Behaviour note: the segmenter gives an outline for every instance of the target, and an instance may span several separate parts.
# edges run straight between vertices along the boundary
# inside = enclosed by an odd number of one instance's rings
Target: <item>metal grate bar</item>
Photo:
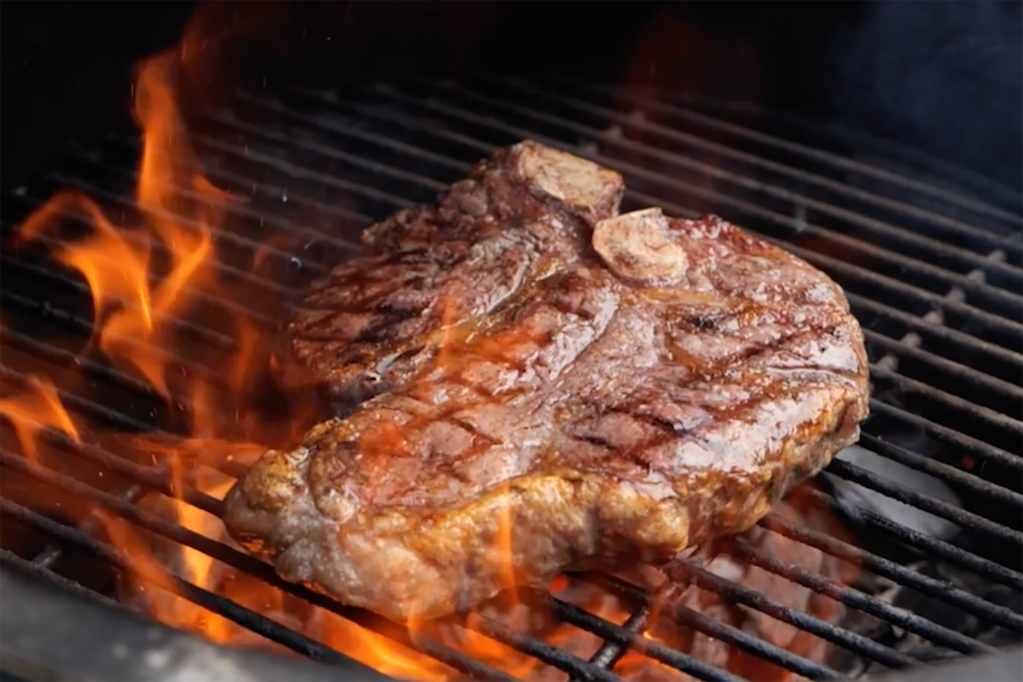
[[[493,670],[468,656],[420,635],[412,636],[402,627],[365,611],[350,608],[278,578],[269,564],[151,514],[117,497],[94,489],[73,479],[0,449],[0,464],[31,475],[35,478],[77,495],[91,499],[146,530],[202,552],[241,571],[260,578],[274,587],[335,612],[341,617],[391,638],[406,646],[421,651],[466,674],[478,674],[485,679],[494,679]],[[480,618],[478,628],[481,633],[572,674],[610,682],[621,678],[602,671],[599,676],[579,658],[561,650],[511,631],[495,622]],[[276,641],[273,636],[275,628],[286,629],[256,613],[235,605],[239,610],[231,617],[221,609],[222,603],[234,603],[175,577],[175,587],[185,590],[184,596],[195,603],[226,616],[240,625]],[[122,559],[113,548],[103,545],[81,530],[60,526],[51,521],[45,526],[40,526],[45,518],[22,507],[19,513],[31,512],[26,518],[55,537],[84,546],[109,560]],[[12,504],[0,497],[0,510],[10,510]],[[142,576],[148,581],[159,582],[159,576]],[[284,646],[293,646],[294,642],[280,641]],[[190,495],[204,496],[195,490]],[[128,570],[129,566],[121,562],[123,569]]]
[[[263,96],[255,96],[239,88],[235,94],[239,102],[251,105],[263,111],[271,112],[279,117],[285,117],[297,120],[317,129],[335,132],[410,156],[426,160],[460,174],[467,170],[469,164],[446,155],[437,153],[361,128],[343,122],[337,117],[316,116],[303,113],[292,108],[275,98]],[[349,110],[356,110],[378,120],[387,120],[404,126],[404,119],[373,108],[363,110],[352,105]],[[297,88],[294,92],[303,93],[313,99],[322,100],[324,93]],[[473,139],[470,145],[485,154],[489,146]],[[235,115],[232,110],[224,110],[218,114],[233,123]],[[330,103],[337,107],[350,107],[347,103],[331,98]],[[318,145],[312,149],[318,149],[323,145]]]
[[[820,532],[806,527],[801,527],[773,512],[759,522],[761,526],[792,540],[814,547],[828,554],[925,594],[941,600],[962,610],[1015,630],[1023,626],[1023,617],[1010,609],[988,602],[945,581],[930,577]],[[1020,586],[1023,587],[1023,575],[1020,575]]]
[[[597,665],[593,665],[567,652],[553,647],[526,635],[519,634],[509,627],[491,618],[481,617],[473,620],[469,627],[493,639],[567,672],[574,677],[609,682],[625,682],[621,677]]]
[[[351,191],[355,190],[356,186],[345,180],[301,166],[289,162],[278,157],[260,153],[253,150],[246,150],[244,155],[252,160],[264,163],[286,173],[291,177],[313,180],[338,189]],[[359,186],[359,191],[378,200],[404,207],[414,205],[408,199],[373,188]],[[238,150],[236,146],[211,137],[195,134],[191,139],[213,149],[230,153],[237,154]],[[429,178],[422,179],[432,182]]]
[[[431,98],[427,101],[397,92],[392,88],[376,88],[375,92],[404,103],[420,107],[430,112],[439,113],[475,125],[493,130],[516,139],[531,138],[552,146],[571,147],[574,153],[633,177],[645,179],[650,182],[673,189],[685,195],[702,196],[722,205],[735,205],[750,214],[770,221],[781,227],[793,229],[798,233],[813,229],[820,238],[838,241],[852,241],[839,234],[804,224],[790,217],[658,173],[632,163],[605,156],[582,145],[574,145],[504,121],[493,117],[476,114],[462,107],[450,106]],[[1020,316],[1014,312],[1020,304],[1017,296],[991,288],[999,293],[991,296],[1009,296],[1005,300],[1010,307],[1004,318],[966,304],[958,304],[961,309],[992,324],[1004,323],[1018,327],[1017,332],[1023,334],[1023,326],[1013,323]],[[475,94],[463,91],[458,94],[463,99],[506,108],[511,105],[494,102]],[[953,284],[975,290],[978,283],[960,276],[944,282],[944,292]],[[920,269],[924,265],[917,261],[908,260],[900,263],[902,267]],[[643,203],[663,204],[667,197],[657,197],[651,201],[648,197]],[[239,126],[237,116],[223,122]],[[874,257],[881,258],[882,254],[865,246]],[[645,195],[638,192],[626,192],[637,198]],[[261,129],[255,128],[251,132],[266,134]],[[780,240],[787,245],[789,240]]]
[[[979,493],[997,501],[1014,506],[1023,514],[1023,495],[1003,487],[984,480],[973,474],[921,455],[870,434],[863,433],[859,442],[872,451],[909,467],[928,474],[951,484]]]
[[[968,530],[983,532],[998,540],[1023,547],[1023,532],[1013,530],[978,515],[890,481],[857,465],[835,458],[828,467],[828,472],[881,493],[891,498],[946,519]]]
[[[977,404],[961,397],[939,389],[933,386],[890,369],[878,362],[872,362],[870,366],[870,377],[873,382],[883,381],[897,386],[907,394],[916,394],[953,409],[964,416],[968,416],[984,423],[985,429],[989,427],[1005,433],[1010,433],[1016,437],[1023,437],[1023,423],[1009,415],[982,405]]]
[[[36,566],[49,569],[64,555],[64,546],[59,543],[49,545],[41,552],[32,559],[31,563]],[[132,504],[137,503],[145,493],[148,488],[138,483],[133,483],[120,497],[125,501]],[[82,530],[90,534],[94,534],[100,526],[101,522],[93,511],[77,526]]]
[[[870,411],[880,414],[884,414],[899,421],[923,428],[927,433],[938,439],[954,445],[964,452],[994,461],[1018,471],[1023,471],[1023,458],[955,430],[875,399],[870,399]]]
[[[917,358],[925,358],[931,361],[942,363],[942,367],[950,369],[958,370],[959,366],[945,361],[924,351],[905,348],[899,350],[909,353],[910,352],[915,352]],[[1007,390],[1017,392],[1023,397],[1023,391],[1018,390],[1014,385],[1005,383],[1001,386]],[[264,133],[260,129],[250,126],[246,129]],[[970,377],[976,380],[987,377]],[[231,121],[238,125],[236,122],[236,118],[232,118]]]
[[[976,413],[983,415],[987,415],[988,413],[980,411]],[[933,397],[935,395],[939,395],[932,392],[929,394]],[[929,356],[920,355],[917,357],[927,357]],[[236,118],[233,118],[232,121],[236,121]],[[253,128],[253,130],[257,130],[259,129]],[[891,376],[895,376],[890,374],[889,374]],[[923,353],[925,352],[921,352],[919,353]],[[950,366],[952,365],[947,365]]]
[[[932,641],[967,654],[995,652],[995,648],[953,630],[936,624],[909,611],[888,605],[854,588],[845,586],[795,565],[788,565],[764,553],[738,537],[736,543],[744,558],[757,566],[844,604],[882,619],[892,624],[922,636]]]
[[[161,400],[166,400],[180,412],[187,415],[194,414],[194,408],[191,398],[169,389],[167,396],[163,395],[149,384],[111,366],[49,344],[38,343],[32,338],[9,329],[0,325],[0,338],[13,347],[38,356],[55,366],[68,366],[62,363],[72,363],[87,376],[123,386],[148,397]],[[189,375],[200,376],[219,394],[223,389],[222,377],[214,376],[207,367],[175,358],[178,367]],[[8,368],[0,368],[0,372],[7,372],[8,376],[23,377],[24,375]],[[108,409],[107,415],[120,414]],[[120,421],[119,417],[114,421]]]
[[[677,118],[693,121],[706,128],[725,132],[736,137],[750,139],[769,147],[785,151],[847,171],[875,178],[899,187],[903,187],[989,215],[998,217],[1017,225],[1022,223],[1020,216],[963,195],[957,192],[835,154],[708,116],[673,104],[654,99],[647,93],[643,97],[639,91],[628,89],[614,89],[602,84],[589,83],[554,77],[559,86],[611,97],[622,98],[641,105],[645,108],[671,114]],[[966,224],[955,225],[956,221],[948,227],[962,229],[965,234],[991,237],[988,233]],[[989,188],[993,185],[990,180],[960,168],[948,166],[961,175],[970,175]],[[946,221],[948,217],[923,210],[925,218]],[[928,156],[925,160],[930,163],[943,163]],[[1019,201],[1018,192],[1012,191],[1012,199]]]
[[[995,344],[1013,352],[1023,346],[1020,342],[1020,324],[976,309],[962,303],[955,299],[903,283],[899,280],[854,266],[837,259],[788,243],[768,237],[764,238],[840,278],[844,276],[879,287],[897,296],[904,296],[906,300],[913,300],[914,305],[925,304],[945,315],[948,320],[962,320],[962,324],[974,324],[979,326],[978,333],[988,329]]]
[[[134,198],[105,190],[92,183],[56,172],[48,172],[47,177],[65,186],[73,186],[84,193],[102,198],[121,207],[130,208],[136,204]],[[216,266],[218,270],[253,286],[279,294],[288,294],[291,290],[278,282],[235,267],[227,263],[217,261]],[[161,253],[170,253],[165,244],[150,239],[145,235],[134,231],[124,230],[118,232],[125,240],[137,245],[151,247]],[[198,230],[204,227],[197,222],[180,215],[153,208],[146,208],[150,212],[159,213],[161,218],[174,221],[184,226]],[[35,235],[32,240],[53,245],[59,248],[68,246],[66,242],[43,235]],[[200,299],[211,299],[210,295],[189,285],[184,285],[183,290]],[[86,215],[70,211],[61,211],[56,214],[66,218],[90,221]],[[21,197],[41,206],[48,200],[26,191]],[[222,236],[233,234],[224,230],[208,228],[215,238],[230,241]],[[321,273],[325,271],[322,266],[308,261],[305,265],[315,272]],[[252,243],[239,244],[254,253],[261,248]],[[273,255],[287,259],[295,258],[290,254],[285,255],[278,249],[273,249]],[[4,228],[13,231],[14,227],[5,222]],[[98,255],[101,259],[110,261],[105,255]],[[150,274],[151,281],[158,281]]]
[[[416,173],[412,173],[386,164],[366,159],[308,139],[290,137],[250,124],[234,115],[229,109],[207,112],[207,118],[225,123],[241,131],[253,132],[279,142],[286,142],[295,147],[312,151],[335,160],[342,161],[355,167],[374,173],[388,175],[412,183],[422,185],[437,192],[441,192],[447,189],[447,185],[433,178]],[[216,138],[203,135],[196,135],[195,139],[206,145],[223,150],[233,146]],[[409,205],[408,201],[392,195],[381,194],[380,199],[394,203],[396,198],[401,203]],[[249,150],[249,156],[262,161],[269,159],[279,161],[276,157],[255,153]],[[331,180],[331,176],[316,173],[315,178],[322,182]],[[311,172],[305,168],[306,173]]]
[[[588,659],[589,663],[605,669],[612,669],[627,651],[632,642],[607,641]],[[648,621],[649,613],[646,608],[641,608],[633,614],[622,624],[622,628],[636,636],[645,628]]]
[[[884,318],[888,321],[895,321],[922,338],[927,345],[931,345],[936,341],[949,344],[950,350],[949,355],[969,360],[973,355],[982,354],[982,359],[997,362],[1010,370],[999,374],[1010,375],[1016,370],[1023,372],[1023,354],[969,335],[947,326],[937,326],[920,317],[875,301],[853,292],[845,292],[853,310],[861,314],[865,311]],[[980,367],[972,367],[979,373],[988,373]],[[887,338],[894,338],[888,333]]]
[[[83,192],[103,198],[122,207],[130,209],[136,205],[134,199],[110,192],[78,179],[51,172],[46,176],[65,186],[73,186]],[[288,291],[279,284],[270,280],[253,276],[250,272],[241,270],[225,263],[218,263],[218,269],[236,278],[257,286],[280,292]],[[135,245],[153,248],[162,253],[169,253],[165,245],[135,231],[123,230],[118,233],[127,241]],[[201,229],[200,224],[185,217],[152,208],[146,208],[148,212],[159,213],[161,218],[174,220],[190,228]],[[49,244],[58,248],[66,248],[68,242],[43,234],[33,235],[33,241]],[[63,209],[54,214],[63,218],[80,220],[91,224],[90,216],[76,211]],[[49,200],[26,191],[18,198],[24,201],[29,201],[39,207]],[[209,299],[210,295],[187,285],[183,289],[199,299]],[[12,233],[18,228],[4,221],[0,223],[5,231]],[[109,262],[110,258],[103,254],[96,254],[99,259]],[[216,236],[230,233],[210,230]],[[151,272],[149,276],[151,282],[159,282]]]
[[[631,114],[625,114],[541,87],[534,83],[525,83],[488,74],[482,77],[527,97],[530,102],[538,98],[566,106],[578,112],[583,112],[622,126],[646,131],[700,150],[704,150],[788,177],[807,184],[825,188],[833,193],[902,213],[913,214],[921,209],[907,203],[879,195],[827,177],[777,162],[650,121],[637,109]],[[1023,282],[1023,270],[1004,263],[993,264],[979,254],[955,248],[912,231],[831,205],[825,205],[826,209],[877,234],[927,249],[955,261],[997,271],[1015,281]],[[985,204],[966,200],[970,207],[983,212],[993,211],[1004,216],[1010,215]],[[947,200],[947,193],[925,185],[929,193]],[[613,145],[618,140],[608,140]]]
[[[95,361],[76,353],[48,344],[39,343],[32,338],[11,329],[4,325],[0,325],[0,340],[9,345],[37,355],[51,363],[59,366],[65,363],[73,363],[87,376],[121,384],[139,393],[155,398],[163,398],[160,392],[149,383],[112,367],[108,364]],[[184,413],[192,413],[193,409],[190,398],[170,391],[169,398]],[[190,363],[188,370],[209,379],[211,384],[219,383],[219,379],[204,367]],[[202,368],[196,373],[196,368]]]
[[[974,369],[928,351],[917,348],[869,329],[863,329],[865,338],[872,344],[882,347],[887,353],[897,357],[906,357],[921,361],[929,366],[953,376],[958,381],[968,384],[973,384],[980,388],[991,392],[999,398],[1016,401],[1023,400],[1023,388],[1007,381],[978,372]]]
[[[50,570],[48,566],[43,566],[27,560],[16,554],[6,549],[0,548],[0,563],[12,567],[18,571],[33,578],[53,584],[61,589],[87,599],[123,610],[120,603],[84,586],[77,582],[68,579]],[[4,502],[0,497],[0,505]]]
[[[4,268],[30,273],[36,279],[67,289],[74,289],[84,296],[91,298],[91,293],[87,284],[77,279],[53,273],[45,268],[10,259],[5,255],[0,254],[0,264]],[[204,327],[170,316],[165,320],[176,329],[186,332],[194,338],[201,338],[204,343],[228,349],[235,349],[236,345],[233,339]],[[38,302],[31,306],[47,316],[55,315],[66,319],[72,316],[63,310],[57,313],[44,302]],[[1,294],[11,301],[30,301],[12,292],[2,291]],[[125,301],[125,305],[132,306],[131,302]]]
[[[43,177],[63,187],[73,187],[93,197],[98,197],[130,210],[138,210],[195,229],[206,228],[219,239],[252,251],[262,250],[284,260],[290,259],[294,255],[272,245],[255,241],[235,232],[224,230],[212,225],[203,225],[185,216],[168,211],[159,206],[138,203],[135,197],[107,190],[73,175],[52,171],[45,171]],[[211,203],[203,194],[175,185],[175,192],[191,199],[201,200]],[[246,279],[250,276],[249,272],[234,268],[226,264],[220,264],[226,271],[237,277]],[[282,288],[277,282],[263,278],[255,278],[252,283],[272,289]],[[229,209],[237,213],[257,218],[262,215],[247,210],[242,206],[224,206],[225,210]],[[125,234],[125,238],[141,244],[148,245],[152,243],[141,235]],[[45,202],[46,198],[34,197],[26,190],[23,196],[33,200],[38,204]],[[299,228],[298,233],[305,232]],[[311,268],[317,265],[310,263]]]
[[[646,142],[638,142],[622,137],[618,128],[601,130],[569,121],[537,109],[482,95],[475,91],[455,93],[459,97],[463,97],[492,108],[515,112],[532,120],[561,127],[587,139],[598,140],[598,146],[624,149],[645,155],[678,167],[697,171],[705,177],[725,182],[778,199],[791,202],[797,206],[845,221],[857,227],[856,234],[865,231],[893,242],[920,247],[934,257],[940,256],[964,267],[974,266],[1000,274],[1009,282],[1023,282],[1023,271],[1011,265],[992,263],[983,256],[886,223],[780,187],[749,178],[697,160],[683,154],[655,147]],[[833,231],[818,229],[808,224],[803,229],[808,235],[833,235]],[[935,218],[935,214],[918,211],[917,217]],[[721,201],[727,195],[713,192]],[[850,243],[862,244],[862,239],[854,239]],[[1022,254],[1023,245],[1014,243]],[[984,233],[974,227],[971,232]],[[604,158],[607,152],[600,152]]]
[[[982,576],[1018,590],[1023,589],[1023,574],[1017,572],[958,547],[924,534],[892,521],[866,509],[860,509],[858,513],[868,525],[875,529],[880,530],[908,545],[921,549],[930,554],[960,565]],[[841,507],[832,495],[811,488],[807,490],[811,497],[828,505],[833,508]]]
[[[402,627],[373,614],[344,607],[331,600],[279,579],[270,565],[185,528],[166,521],[108,494],[41,466],[0,448],[0,463],[81,496],[88,497],[133,523],[178,543],[195,549],[234,568],[260,578],[274,586],[318,606],[324,607],[345,618],[437,659],[461,671],[482,679],[512,679],[495,669],[422,636],[413,637]],[[85,547],[107,559],[112,552],[116,561],[122,561],[115,550],[79,530],[60,525],[41,517],[50,523],[44,529],[58,537]],[[8,506],[33,513],[0,497],[0,508],[6,511]],[[176,587],[180,583],[201,591],[190,595],[201,597],[203,590],[177,578]],[[283,627],[258,614],[252,614],[253,621],[267,621],[277,627]],[[205,495],[193,490],[184,498],[191,503],[190,497]],[[238,622],[245,628],[264,634],[245,622]],[[220,613],[217,607],[209,609]],[[128,566],[119,564],[128,571]]]
[[[358,243],[321,231],[310,225],[295,222],[279,216],[251,209],[243,202],[229,205],[229,212],[287,232],[300,235],[333,245],[344,251],[354,252],[361,248]],[[252,193],[266,195],[277,198],[287,195],[287,189],[261,183],[254,183],[252,178],[241,176],[216,166],[203,167],[185,166],[191,170],[241,186],[249,186]],[[101,152],[78,142],[74,147],[77,151],[77,159],[87,165],[118,175],[137,184],[139,175],[136,169],[105,161]],[[373,221],[367,216],[338,206],[307,199],[307,203],[318,211],[355,224],[368,224]],[[113,133],[104,136],[104,140],[136,153],[141,150],[141,140],[136,136]],[[191,198],[209,202],[206,196],[176,185],[175,190]],[[291,259],[294,255],[275,248],[271,253],[280,258]],[[209,229],[215,234],[221,233],[217,225],[208,225]]]
[[[320,155],[344,162],[357,168],[374,173],[389,175],[409,182],[426,186],[438,192],[446,190],[448,185],[434,178],[401,169],[329,146],[307,138],[292,138],[281,135],[273,135],[268,138],[281,142],[288,142],[291,146],[316,152]],[[242,119],[236,118],[233,111],[225,109],[206,112],[206,117],[229,124],[242,131],[259,132],[258,130],[251,130],[250,125]],[[209,145],[233,146],[216,138],[199,134],[196,138]],[[383,193],[380,197],[392,201],[396,198],[406,200],[393,196],[387,197]],[[317,174],[323,179],[328,179],[332,176]],[[255,158],[259,158],[265,155],[259,154]],[[278,157],[268,157],[274,160]]]
[[[143,564],[133,565],[124,559],[116,549],[95,539],[85,532],[65,526],[4,498],[0,498],[0,510],[22,522],[32,525],[49,534],[87,550],[123,570],[142,579],[153,587],[163,590],[168,582],[174,585],[175,593],[195,604],[226,618],[251,631],[314,660],[337,663],[346,663],[352,660],[338,652],[233,602],[168,573],[156,573]],[[0,452],[4,465],[9,463],[5,453]]]
[[[101,420],[111,424],[118,424],[132,431],[149,431],[153,426],[96,403],[58,389],[57,394],[65,407],[72,406],[78,411],[92,414]],[[0,377],[17,381],[23,384],[28,380],[29,376],[0,364]]]
[[[591,663],[601,665],[606,659],[611,666],[617,659],[611,660],[611,651],[617,657],[631,647],[648,657],[704,680],[720,682],[737,682],[742,679],[732,674],[681,653],[667,646],[636,634],[645,626],[641,623],[649,616],[648,607],[644,605],[638,605],[638,610],[623,626],[617,626],[588,612],[573,604],[551,597],[549,601],[562,620],[593,632],[608,641],[591,659]]]
[[[842,675],[829,667],[815,662],[751,635],[740,629],[709,617],[697,611],[684,606],[673,600],[652,597],[643,589],[614,576],[602,575],[596,583],[633,603],[668,612],[674,621],[727,643],[732,646],[752,654],[770,663],[780,666],[805,677],[822,680],[841,679]]]
[[[221,502],[197,490],[186,487],[182,490],[175,490],[172,478],[165,467],[143,467],[109,452],[104,449],[86,442],[76,443],[68,436],[37,423],[31,423],[48,443],[80,455],[109,471],[114,471],[127,477],[150,490],[161,493],[169,497],[174,497],[219,518],[221,514]],[[120,500],[119,504],[131,506],[138,500],[126,499]],[[0,453],[7,452],[7,457],[22,460],[11,453],[0,447]],[[44,469],[40,465],[29,464]],[[17,462],[11,466],[20,466]],[[29,474],[36,475],[34,470]],[[118,496],[110,496],[116,500]]]
[[[727,600],[745,605],[804,631],[817,636],[886,666],[896,668],[916,665],[918,661],[913,658],[867,638],[823,621],[804,612],[784,605],[756,591],[716,575],[683,558],[677,558],[663,570],[673,579],[682,584],[689,580],[701,588],[718,594]]]
[[[873,272],[799,247],[778,238],[760,236],[831,272],[840,272],[857,281],[886,289],[886,294],[894,292],[908,300],[914,300],[913,306],[924,304],[934,306],[953,315],[963,315],[969,322],[982,323],[993,328],[993,332],[1003,344],[1012,349],[1023,346],[1023,326],[1005,318],[990,314],[959,302],[891,278],[880,276]],[[494,146],[424,121],[361,106],[356,108],[361,116],[378,117],[413,130],[468,146],[483,154],[492,153]],[[444,114],[487,128],[504,130],[510,126],[489,118],[484,118],[444,106]],[[631,190],[626,193],[644,205],[659,204],[680,215],[696,217],[695,213],[659,197],[653,197]],[[436,112],[438,104],[428,106],[417,99],[386,88],[378,91],[398,102],[423,107]],[[556,146],[565,146],[528,130],[511,127],[513,135],[532,137]],[[323,93],[305,93],[325,104]],[[584,149],[573,147],[573,153],[588,156]],[[629,166],[640,173],[648,173],[645,169]],[[230,125],[237,125],[237,116],[232,116]],[[334,131],[343,132],[338,126],[330,126]],[[463,163],[462,167],[467,169],[470,163]],[[603,164],[602,158],[593,158]],[[416,156],[422,156],[423,149]]]

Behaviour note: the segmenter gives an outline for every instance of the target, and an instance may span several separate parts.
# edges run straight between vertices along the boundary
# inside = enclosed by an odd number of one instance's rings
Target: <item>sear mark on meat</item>
[[[520,584],[545,584],[557,571],[669,560],[684,549],[750,528],[790,487],[826,466],[835,452],[855,441],[867,409],[867,369],[862,334],[839,287],[815,268],[718,218],[676,220],[655,209],[618,215],[624,185],[618,173],[529,141],[498,151],[429,205],[404,210],[364,233],[365,253],[314,284],[290,327],[296,358],[321,380],[338,416],[314,427],[294,451],[269,451],[227,495],[225,520],[232,535],[249,548],[272,555],[282,577],[311,585],[345,602],[400,619],[438,615],[489,598],[505,587],[508,562]]]

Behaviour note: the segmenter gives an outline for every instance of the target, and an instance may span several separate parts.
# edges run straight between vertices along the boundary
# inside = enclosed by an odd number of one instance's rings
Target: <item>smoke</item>
[[[966,1],[950,2],[883,2],[870,5],[860,21],[838,28],[828,54],[836,76],[828,86],[838,114],[847,123],[906,143],[985,175],[1015,190],[1023,186],[1023,2]]]

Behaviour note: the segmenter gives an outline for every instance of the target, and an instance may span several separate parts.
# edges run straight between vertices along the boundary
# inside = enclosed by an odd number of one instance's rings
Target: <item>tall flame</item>
[[[83,241],[64,246],[54,255],[59,261],[81,273],[89,285],[93,300],[96,345],[116,363],[131,365],[165,396],[169,396],[164,361],[135,342],[142,340],[155,347],[169,347],[164,321],[187,305],[186,286],[195,289],[213,285],[213,241],[210,226],[221,223],[224,205],[234,197],[214,187],[202,174],[200,162],[189,146],[172,85],[180,56],[174,50],[144,62],[138,72],[135,90],[135,116],[145,134],[136,190],[136,202],[146,218],[135,225],[114,225],[92,199],[78,192],[61,192],[23,224],[20,235],[26,241],[60,225],[60,217],[77,214],[89,218],[95,231]],[[168,259],[168,273],[151,285],[150,270],[154,244],[160,244]]]

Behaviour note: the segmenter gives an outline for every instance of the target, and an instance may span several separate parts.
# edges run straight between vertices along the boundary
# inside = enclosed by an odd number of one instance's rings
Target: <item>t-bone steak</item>
[[[668,218],[658,207],[619,215],[625,185],[619,173],[528,140],[498,151],[429,205],[404,210],[364,232],[365,253],[313,284],[290,327],[295,355],[324,385],[338,416],[314,427],[295,450],[267,452],[229,492],[225,521],[233,537],[253,551],[271,555],[282,578],[312,585],[342,601],[398,619],[445,615],[491,597],[512,583],[542,585],[559,571],[668,561],[683,549],[750,528],[792,486],[823,468],[837,451],[855,441],[867,412],[868,376],[862,333],[840,288],[816,268],[716,217],[691,220]]]

